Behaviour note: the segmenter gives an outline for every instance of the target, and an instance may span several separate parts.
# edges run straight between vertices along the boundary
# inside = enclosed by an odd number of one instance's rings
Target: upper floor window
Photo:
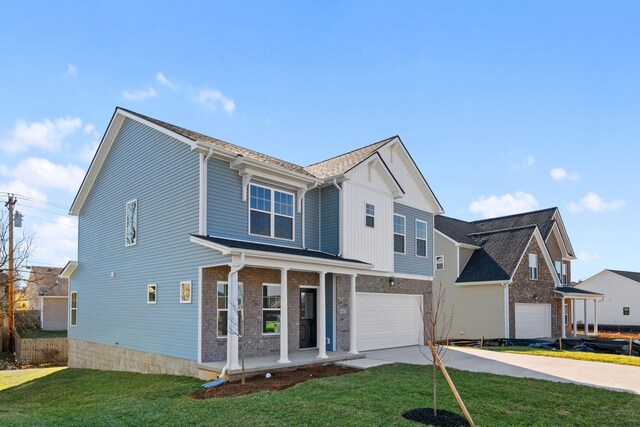
[[[250,205],[249,226],[250,234],[289,240],[294,240],[294,196],[293,194],[264,187],[252,184],[250,187]]]
[[[375,206],[372,204],[366,203],[365,206],[365,221],[366,227],[374,228],[375,224]]]
[[[131,246],[137,244],[137,198],[126,203],[126,216],[125,239],[125,246]]]
[[[436,270],[444,270],[445,266],[445,257],[442,255],[438,255],[440,256],[436,256]]]
[[[565,284],[565,286],[568,282],[567,268],[567,264],[566,263],[562,263],[561,272],[561,276],[562,284]]]
[[[623,307],[623,315],[630,315],[630,307]]]
[[[538,280],[538,256],[535,254],[529,254],[529,278],[532,280]]]
[[[416,256],[421,257],[427,257],[427,223],[420,220],[416,220]]]
[[[405,242],[406,234],[405,217],[400,215],[394,214],[394,252],[405,254]]]
[[[157,300],[157,285],[155,284],[149,284],[147,287],[147,303],[150,304],[156,304]]]

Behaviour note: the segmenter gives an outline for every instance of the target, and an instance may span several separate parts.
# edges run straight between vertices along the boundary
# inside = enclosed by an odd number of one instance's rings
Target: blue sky
[[[605,268],[640,270],[635,250],[640,173],[640,4],[636,2],[441,2],[224,2],[54,2],[2,1],[0,17],[1,84],[0,123],[0,193],[10,191],[36,200],[20,199],[18,209],[25,214],[25,230],[36,233],[37,250],[31,262],[58,265],[75,256],[75,219],[65,215],[116,105],[304,165],[395,135],[400,135],[449,215],[467,220],[558,205],[580,260],[574,262],[574,279],[585,278]]]

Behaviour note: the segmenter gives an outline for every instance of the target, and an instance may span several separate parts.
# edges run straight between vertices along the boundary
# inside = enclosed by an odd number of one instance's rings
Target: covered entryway
[[[356,299],[357,347],[359,351],[416,345],[424,343],[423,330],[423,320],[421,309],[423,302],[421,295],[414,295],[379,293],[359,293]]]
[[[515,303],[515,338],[544,338],[552,336],[551,329],[551,304],[535,304]]]

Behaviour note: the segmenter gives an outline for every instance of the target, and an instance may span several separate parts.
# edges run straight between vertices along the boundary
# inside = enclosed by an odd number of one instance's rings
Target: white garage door
[[[422,295],[407,295],[372,293],[358,293],[356,298],[357,338],[357,345],[358,351],[362,351],[394,347],[415,345],[423,343],[423,322],[421,313],[422,301]]]
[[[551,304],[515,304],[515,334],[516,338],[542,338],[551,337]]]

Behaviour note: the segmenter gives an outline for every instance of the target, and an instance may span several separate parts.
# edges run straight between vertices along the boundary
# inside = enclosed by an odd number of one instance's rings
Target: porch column
[[[281,278],[280,282],[281,286],[281,303],[280,326],[280,358],[277,363],[290,363],[288,356],[288,268],[281,268]]]
[[[589,336],[588,322],[587,305],[587,301],[588,300],[584,299],[584,327],[585,335],[588,336]]]
[[[349,353],[354,354],[358,353],[357,349],[356,340],[357,335],[356,326],[356,279],[357,275],[353,274],[350,278],[350,290],[349,307],[350,329],[350,346]]]
[[[577,300],[573,298],[572,303],[572,309],[573,329],[573,336],[576,337],[577,335],[577,307],[576,309]]]
[[[239,357],[238,344],[238,339],[240,330],[239,319],[239,299],[238,272],[229,275],[228,288],[229,299],[228,302],[227,349],[227,358],[229,365],[229,369],[239,369],[241,368],[238,362]]]
[[[326,349],[326,292],[325,290],[326,272],[319,272],[319,284],[317,301],[318,321],[317,334],[318,358],[327,358]]]
[[[594,310],[594,335],[598,335],[598,327],[597,308],[597,300],[595,299],[593,300],[594,306],[593,304]]]
[[[561,305],[562,303],[562,318],[561,322],[562,326],[562,338],[566,338],[566,311],[565,298],[563,295]]]

